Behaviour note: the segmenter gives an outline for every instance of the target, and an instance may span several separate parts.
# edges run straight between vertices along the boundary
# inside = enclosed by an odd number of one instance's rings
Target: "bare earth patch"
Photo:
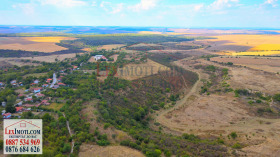
[[[79,157],[91,157],[89,156],[96,157],[145,157],[141,152],[127,147],[121,146],[111,146],[103,147],[96,145],[94,145],[82,144],[80,148]]]

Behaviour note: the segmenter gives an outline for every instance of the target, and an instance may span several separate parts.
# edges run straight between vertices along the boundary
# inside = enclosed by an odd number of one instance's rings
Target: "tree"
[[[16,111],[16,107],[15,109],[14,104],[16,100],[16,96],[15,95],[11,95],[7,97],[7,99],[6,112],[15,113]]]
[[[69,143],[65,143],[63,148],[62,151],[63,153],[67,153],[71,151],[71,147]]]

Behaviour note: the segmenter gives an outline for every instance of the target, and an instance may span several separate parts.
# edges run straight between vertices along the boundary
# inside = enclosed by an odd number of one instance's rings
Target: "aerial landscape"
[[[280,157],[280,2],[276,0],[258,0],[254,2],[247,0],[207,0],[203,1],[139,0],[128,1],[52,0],[36,0],[16,1],[3,0],[0,10],[0,107],[2,114],[0,124],[0,156],[89,157],[229,157]],[[10,120],[21,120],[20,127],[29,128],[22,125],[22,121],[35,126],[32,120],[42,120],[41,135],[41,144],[34,142],[35,134],[30,137],[7,134],[6,122]]]

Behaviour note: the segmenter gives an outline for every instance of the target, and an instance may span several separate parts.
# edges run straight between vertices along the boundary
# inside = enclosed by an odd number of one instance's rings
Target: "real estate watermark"
[[[43,133],[42,124],[42,119],[4,119],[4,146],[3,148],[4,154],[42,154],[43,149],[42,138]]]

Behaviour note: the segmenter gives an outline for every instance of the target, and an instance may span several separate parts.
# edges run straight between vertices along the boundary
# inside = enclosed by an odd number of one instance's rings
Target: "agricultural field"
[[[261,70],[274,73],[280,72],[280,59],[276,57],[256,57],[244,56],[236,57],[224,56],[220,56],[222,57],[217,57],[211,58],[211,61],[214,61],[222,63],[226,63],[231,62],[235,65],[239,65],[248,67],[254,69]]]
[[[15,50],[34,51],[49,53],[52,52],[64,50],[67,50],[67,48],[56,45],[56,43],[60,42],[62,40],[75,40],[75,38],[63,37],[0,37],[0,49]]]
[[[242,56],[247,55],[256,56],[260,55],[261,56],[266,55],[264,56],[271,55],[279,55],[280,53],[280,35],[221,35],[219,36],[211,36],[211,37],[216,39],[207,39],[207,44],[210,46],[206,49],[216,52],[218,54],[223,54],[237,56]]]
[[[102,50],[103,49],[108,50],[117,49],[121,47],[125,46],[127,45],[121,44],[114,44],[110,45],[103,45],[98,47],[97,50]]]

